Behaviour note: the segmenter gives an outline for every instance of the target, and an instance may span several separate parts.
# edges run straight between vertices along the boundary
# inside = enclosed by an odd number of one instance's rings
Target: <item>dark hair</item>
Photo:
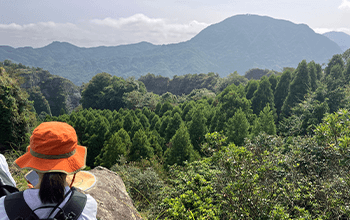
[[[66,174],[59,172],[51,172],[49,173],[45,173],[43,176],[40,186],[39,195],[41,202],[45,204],[48,203],[58,203],[62,201],[63,201],[65,194],[65,180]]]

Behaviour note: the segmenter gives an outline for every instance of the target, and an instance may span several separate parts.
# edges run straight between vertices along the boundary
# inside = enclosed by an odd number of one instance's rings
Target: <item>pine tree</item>
[[[158,156],[158,158],[162,158],[163,156],[163,149],[165,146],[165,142],[164,138],[162,138],[156,130],[151,131],[147,132],[148,140],[150,144],[151,147],[153,148],[154,154]]]
[[[164,115],[161,119],[161,124],[159,130],[159,134],[163,137],[165,138],[166,134],[166,129],[168,125],[170,122],[171,117],[169,116],[164,117]]]
[[[150,119],[151,111],[150,112],[149,108],[145,107],[142,109],[142,113],[149,119]]]
[[[150,127],[150,124],[148,119],[145,115],[141,113],[139,116],[139,119],[144,129],[146,129]]]
[[[178,129],[173,137],[170,142],[171,146],[166,150],[165,155],[166,156],[165,163],[167,165],[174,165],[172,164],[184,165],[184,161],[192,162],[193,161],[198,157],[198,153],[195,152],[192,145],[190,140],[190,136],[186,127],[182,122],[179,129]]]
[[[277,114],[280,115],[284,100],[285,100],[289,92],[289,86],[291,82],[291,74],[290,70],[286,70],[282,75],[276,87],[275,94],[274,92],[274,97],[275,107],[277,111]]]
[[[274,99],[273,92],[271,88],[271,84],[266,76],[263,76],[260,81],[258,88],[254,93],[252,100],[252,105],[253,113],[258,115],[263,109],[268,103],[273,109],[274,105]]]
[[[180,107],[179,106],[175,106],[172,110],[172,114],[170,115],[174,116],[176,114],[174,113],[179,113],[180,117],[182,115],[182,111]]]
[[[243,109],[239,109],[234,115],[233,117],[229,119],[226,125],[226,136],[228,137],[228,141],[233,143],[237,145],[243,145],[244,141],[244,137],[245,138],[248,136],[249,132],[249,126],[250,126],[245,114],[242,110]]]
[[[131,131],[132,128],[134,123],[134,118],[132,114],[132,110],[131,112],[130,110],[124,118],[124,128],[127,132]]]
[[[169,110],[171,111],[173,108],[173,106],[169,103],[171,102],[165,102],[162,106],[159,111],[159,114],[158,114],[161,118],[163,115],[163,114]]]
[[[130,136],[131,140],[133,138],[136,132],[140,130],[144,130],[144,128],[141,123],[140,120],[136,120],[133,124],[133,126],[129,132],[128,132]]]
[[[271,74],[268,79],[269,79],[269,81],[271,85],[272,92],[274,93],[277,85],[278,80],[276,75],[275,74]]]
[[[247,86],[245,87],[246,93],[246,97],[248,100],[252,99],[254,93],[257,89],[259,85],[259,82],[257,80],[251,79],[250,81],[249,79]]]
[[[155,115],[152,119],[151,121],[150,128],[152,130],[156,129],[158,131],[155,127],[156,123],[161,121],[160,120],[160,119],[158,115]]]
[[[350,80],[350,59],[349,59],[345,68],[344,69],[343,75],[345,79],[346,82],[349,82]]]
[[[75,122],[74,127],[76,131],[77,136],[79,141],[81,142],[85,139],[83,138],[85,131],[85,129],[87,125],[87,121],[86,119],[81,112],[80,110],[78,114],[77,113],[77,118]]]
[[[182,114],[182,119],[185,120],[186,116],[193,107],[194,107],[195,103],[192,99],[191,101],[186,103],[183,109]]]
[[[181,122],[182,124],[182,119],[179,113],[176,112],[172,118],[170,120],[165,131],[165,138],[166,142],[169,142],[171,138],[175,135],[176,131],[180,126]]]
[[[337,54],[332,57],[332,58],[329,62],[327,66],[324,71],[325,73],[326,78],[331,72],[331,70],[334,66],[339,65],[341,69],[344,69],[344,64],[345,66],[342,56],[343,55]]]
[[[122,128],[119,131],[114,133],[110,139],[106,141],[99,155],[95,158],[95,162],[94,165],[96,166],[100,165],[109,168],[113,166],[113,165],[117,163],[117,159],[121,156],[120,155],[126,156],[127,150],[130,148],[131,144],[130,138],[127,132]]]
[[[129,159],[132,161],[137,161],[141,159],[149,159],[153,157],[154,156],[154,152],[152,147],[151,146],[145,133],[141,128],[140,130],[139,130],[135,133],[133,138],[132,139],[132,145],[130,148]]]
[[[310,85],[311,91],[316,91],[318,82],[317,77],[317,72],[316,65],[314,61],[313,61],[308,64],[308,70],[310,77]]]
[[[346,83],[345,78],[343,75],[343,70],[339,64],[335,64],[332,68],[330,72],[326,77],[326,79],[325,79],[328,91],[327,95],[328,101],[327,100],[330,110],[330,112],[336,112],[338,109],[343,107],[342,104],[342,100],[344,99],[345,95],[344,91],[344,87]]]
[[[289,116],[291,111],[291,108],[295,106],[298,103],[304,100],[304,96],[309,92],[310,86],[310,78],[307,67],[307,63],[304,59],[298,66],[296,70],[295,71],[295,76],[293,80],[290,85],[290,89],[288,94],[283,104],[282,109],[282,114],[285,116]]]
[[[124,121],[121,119],[116,119],[118,120],[114,120],[111,124],[110,132],[113,134],[123,128]]]
[[[95,159],[99,154],[103,147],[103,145],[105,141],[105,136],[109,131],[109,124],[105,117],[99,116],[98,116],[94,121],[88,122],[88,126],[91,130],[89,134],[90,135],[87,140],[83,143],[83,145],[87,146],[88,150],[89,153],[87,154],[86,163],[88,166],[93,167]]]
[[[205,135],[208,131],[206,124],[206,119],[201,109],[197,108],[194,112],[192,116],[192,120],[190,123],[188,131],[189,131],[190,136],[192,145],[193,145],[194,149],[200,152],[201,149],[200,148],[201,144],[204,140]]]
[[[256,120],[253,127],[252,132],[256,137],[260,132],[264,132],[270,135],[275,135],[276,133],[276,126],[274,120],[273,112],[270,108],[268,104],[260,113],[258,118]]]

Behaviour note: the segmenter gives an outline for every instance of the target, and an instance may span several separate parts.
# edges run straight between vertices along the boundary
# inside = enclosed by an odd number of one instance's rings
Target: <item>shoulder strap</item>
[[[7,215],[10,220],[21,219],[21,216],[23,220],[24,219],[32,214],[32,211],[25,201],[23,195],[23,191],[21,192],[19,192],[11,194],[6,196],[4,201],[5,209]],[[34,215],[36,214],[34,213],[33,213]]]
[[[32,214],[34,214],[38,220],[38,218],[35,214],[30,208],[25,201],[23,195],[23,190],[22,192],[14,193],[9,195],[5,197],[4,203],[6,212],[9,219],[12,220],[20,219],[24,219]],[[84,194],[79,192],[72,186],[72,195],[62,209],[67,217],[68,220],[76,220],[81,214],[86,204],[87,200],[87,196]],[[62,213],[60,211],[55,217],[55,218]]]
[[[73,187],[71,188],[72,192],[72,195],[62,209],[67,217],[68,220],[76,220],[81,214],[85,206],[87,201],[87,197],[86,195],[82,193],[77,191],[75,187]]]

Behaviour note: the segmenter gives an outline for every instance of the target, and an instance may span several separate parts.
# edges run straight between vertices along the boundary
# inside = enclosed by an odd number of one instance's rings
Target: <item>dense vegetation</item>
[[[47,114],[57,116],[63,111],[69,113],[79,105],[79,100],[81,99],[80,88],[67,79],[57,76],[51,74],[46,70],[40,68],[28,67],[20,63],[18,64],[14,63],[9,60],[6,60],[0,63],[0,67],[4,68],[6,72],[10,74],[14,78],[18,79],[20,87],[24,89],[29,94],[28,100],[33,101],[33,107],[38,114],[44,116]]]
[[[333,56],[325,68],[314,62],[301,61],[296,69],[286,68],[283,73],[265,75],[258,80],[252,79],[248,83],[230,84],[221,91],[195,90],[193,94],[177,96],[167,92],[161,96],[148,92],[142,83],[129,79],[125,80],[105,73],[97,74],[84,88],[82,94],[82,106],[71,113],[54,116],[46,115],[44,121],[63,121],[72,125],[76,130],[80,143],[88,148],[87,165],[92,168],[100,165],[115,171],[122,177],[135,204],[145,218],[155,219],[350,219],[350,147],[350,114],[349,110],[350,100],[350,60],[345,54]],[[122,96],[117,92],[124,92],[122,99],[115,99]]]

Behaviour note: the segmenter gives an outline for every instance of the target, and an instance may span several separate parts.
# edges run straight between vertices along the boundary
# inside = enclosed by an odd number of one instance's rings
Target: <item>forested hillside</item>
[[[39,68],[28,67],[21,64],[17,64],[13,63],[9,60],[5,60],[4,62],[0,62],[0,67],[2,67],[13,77],[19,77],[20,86],[29,94],[28,101],[34,101],[33,106],[36,112],[44,118],[46,114],[57,116],[64,112],[70,113],[74,109],[79,106],[79,102],[81,98],[81,88],[80,88],[67,79],[51,74],[46,70]]]
[[[0,46],[0,60],[8,60],[28,66],[40,67],[48,71],[52,74],[58,75],[68,79],[78,86],[88,82],[97,73],[106,72],[114,76],[122,77],[126,79],[131,76],[138,78],[149,73],[166,77],[180,76],[187,74],[196,74],[213,72],[225,77],[236,71],[241,75],[250,69],[256,68],[282,71],[283,67],[296,67],[303,58],[309,62],[313,60],[317,63],[327,63],[329,58],[342,52],[338,45],[323,35],[317,34],[306,25],[293,23],[288,21],[275,19],[266,16],[248,15],[236,15],[216,24],[207,27],[189,41],[166,45],[155,45],[145,42],[134,44],[109,47],[81,48],[65,42],[56,42],[41,48],[26,47],[22,48],[14,48],[7,46]]]
[[[349,50],[343,54],[334,55],[323,69],[317,62],[301,60],[295,69],[287,68],[280,74],[266,73],[258,80],[252,79],[245,83],[231,83],[222,89],[213,91],[198,88],[187,95],[178,96],[167,92],[160,96],[148,91],[142,82],[118,77],[105,73],[96,74],[83,88],[81,106],[69,114],[33,118],[33,111],[25,93],[19,86],[20,78],[1,69],[0,106],[2,124],[19,137],[42,121],[65,121],[76,129],[80,144],[88,147],[87,165],[92,168],[100,165],[115,171],[122,177],[137,208],[145,219],[348,219],[350,215],[350,177],[349,173],[350,163],[350,119],[350,59]],[[23,140],[15,139],[16,145],[11,145],[7,136],[1,135],[2,148],[24,150],[28,143],[28,135]],[[218,76],[210,73],[192,77],[209,85]],[[146,78],[164,79],[146,74]],[[254,70],[252,75],[259,75],[261,71]],[[13,126],[15,120],[19,125]]]

